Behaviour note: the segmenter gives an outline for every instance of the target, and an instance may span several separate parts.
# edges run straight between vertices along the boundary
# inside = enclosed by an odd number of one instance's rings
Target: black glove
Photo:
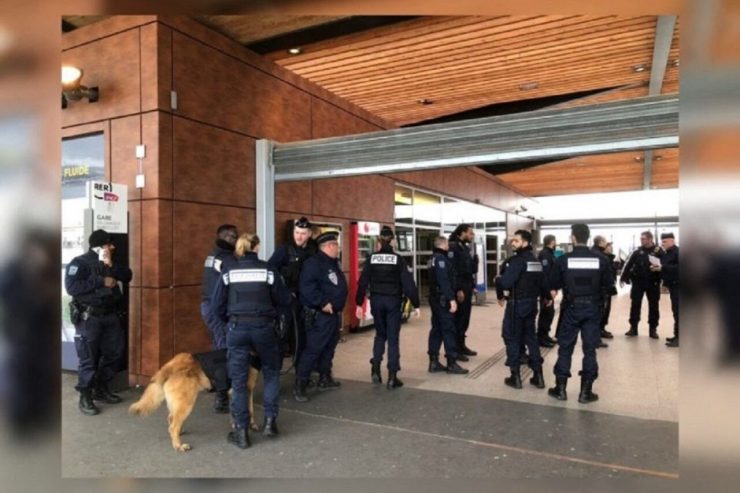
[[[275,326],[275,333],[278,340],[282,341],[286,338],[288,326],[288,322],[286,314],[282,314],[276,319]]]

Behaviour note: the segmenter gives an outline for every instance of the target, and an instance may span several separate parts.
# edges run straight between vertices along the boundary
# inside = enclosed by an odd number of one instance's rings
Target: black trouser
[[[572,377],[570,372],[572,355],[580,332],[583,351],[582,369],[580,373],[585,380],[595,380],[598,376],[598,366],[596,352],[599,340],[599,333],[600,311],[599,306],[595,303],[583,302],[585,303],[568,303],[561,306],[563,315],[558,340],[559,344],[558,357],[554,370],[555,377]]]
[[[472,307],[472,298],[473,286],[463,287],[462,290],[464,294],[464,300],[460,302],[454,315],[454,319],[457,337],[456,338],[458,350],[462,350],[465,344],[466,332],[467,332],[470,320]]]
[[[517,300],[509,300],[506,306],[502,329],[502,336],[505,342],[507,358],[505,364],[514,370],[518,370],[520,365],[521,352],[521,346],[527,346],[529,350],[529,367],[535,370],[541,369],[543,359],[540,354],[539,345],[535,336],[535,318],[537,314],[537,298]]]
[[[648,322],[651,329],[657,327],[659,323],[659,309],[660,287],[660,283],[640,282],[633,281],[630,295],[631,299],[631,306],[629,322],[631,328],[637,329],[640,320],[643,294],[647,296],[649,309]]]
[[[92,388],[97,383],[106,383],[113,379],[119,367],[124,352],[125,334],[121,327],[119,317],[114,313],[100,316],[90,316],[75,326],[76,330],[74,341],[79,361],[78,368],[78,383],[75,388],[79,391]]]
[[[555,310],[554,303],[547,306],[546,303],[547,300],[541,300],[537,324],[537,337],[541,339],[548,337],[554,317]]]
[[[379,365],[382,361],[385,350],[386,342],[388,346],[388,364],[387,366],[389,371],[400,371],[400,349],[399,344],[401,321],[401,300],[399,296],[395,295],[391,295],[373,294],[371,301],[371,311],[373,318],[376,332],[373,349],[373,362]]]
[[[678,284],[673,285],[669,285],[668,287],[670,295],[672,312],[674,320],[674,335],[677,339],[679,336],[679,309],[680,289]]]
[[[430,298],[429,302],[432,313],[431,323],[431,327],[428,340],[428,353],[430,357],[438,357],[440,348],[444,342],[446,357],[450,360],[456,360],[458,355],[458,351],[456,339],[456,331],[454,323],[454,316],[449,312],[449,308],[440,306],[439,299]]]
[[[601,330],[604,331],[609,322],[610,314],[611,310],[612,298],[610,295],[606,295],[602,309]]]

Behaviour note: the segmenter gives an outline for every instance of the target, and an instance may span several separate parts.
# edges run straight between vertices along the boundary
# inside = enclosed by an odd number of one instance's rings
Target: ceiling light
[[[632,70],[635,72],[642,72],[646,70],[646,68],[644,64],[633,65]]]
[[[430,99],[424,98],[417,100],[417,103],[423,105],[429,105],[433,103],[434,102]]]
[[[519,88],[521,90],[530,90],[538,88],[539,84],[535,81],[531,82],[530,82],[520,85]]]
[[[636,162],[639,162],[643,160],[643,157],[641,156],[635,156],[634,159]]]
[[[302,49],[299,47],[293,47],[288,50],[288,53],[292,55],[298,55],[302,53]]]
[[[679,59],[675,59],[674,61],[673,59],[672,66],[675,67],[679,67],[680,63],[680,61]]]
[[[663,156],[661,155],[654,155],[653,159],[656,161],[659,161],[663,159]]]

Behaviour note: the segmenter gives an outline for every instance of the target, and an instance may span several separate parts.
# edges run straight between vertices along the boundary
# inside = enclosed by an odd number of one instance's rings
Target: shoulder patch
[[[213,262],[213,267],[217,272],[221,272],[222,260],[220,259],[214,259]]]
[[[549,262],[549,260],[547,259],[543,259],[541,262],[543,266],[547,266]]]
[[[454,257],[454,252],[452,251],[448,251],[447,256],[448,258],[453,259]]]
[[[67,275],[71,276],[75,276],[78,270],[78,266],[74,264],[73,264],[69,266],[68,270]]]
[[[268,271],[267,274],[267,280],[268,284],[273,285],[274,283],[275,277],[273,272],[272,271]]]
[[[215,257],[213,256],[208,256],[205,261],[204,267],[207,268],[212,268],[214,264],[214,261]]]
[[[445,268],[445,261],[442,259],[440,259],[437,265],[437,266],[441,268]]]

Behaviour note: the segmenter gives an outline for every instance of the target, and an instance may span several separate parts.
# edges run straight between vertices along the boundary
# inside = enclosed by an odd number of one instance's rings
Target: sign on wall
[[[358,233],[361,235],[380,235],[380,224],[376,222],[359,221],[357,222],[358,228]]]
[[[89,181],[87,190],[88,206],[93,212],[93,225],[94,229],[103,229],[109,233],[127,233],[128,224],[127,217],[127,187],[126,185],[97,181]]]

